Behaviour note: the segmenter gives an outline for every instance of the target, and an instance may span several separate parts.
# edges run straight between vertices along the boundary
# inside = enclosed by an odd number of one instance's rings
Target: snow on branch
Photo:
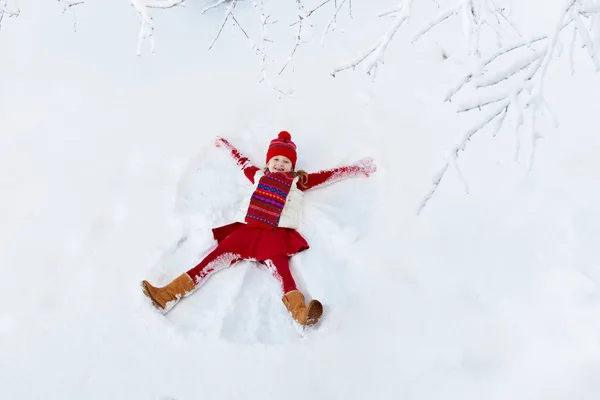
[[[493,0],[457,0],[450,6],[441,10],[436,17],[415,32],[410,40],[413,44],[437,26],[454,17],[460,17],[467,49],[467,54],[480,58],[480,34],[484,26],[492,27],[499,37],[500,21],[504,20],[514,28],[511,22],[502,14],[503,10],[497,7]],[[330,74],[335,77],[338,72],[350,69],[364,63],[367,74],[373,75],[376,71],[378,66],[383,63],[384,54],[390,42],[399,29],[410,17],[413,0],[404,0],[396,6],[381,13],[379,17],[396,15],[391,27],[373,47],[355,59],[334,69]]]
[[[72,7],[79,5],[84,3],[84,1],[66,0],[59,0],[57,1],[63,5],[63,13],[65,12]]]
[[[223,29],[227,22],[231,18],[235,18],[233,13],[237,4],[237,0],[232,0],[225,14],[225,17],[215,37],[208,48],[208,50],[212,49],[212,48],[220,36]],[[205,8],[202,12],[203,13],[216,7],[225,2],[227,0],[221,0],[212,5]]]
[[[427,24],[415,32],[411,40],[412,43],[416,42],[427,33],[437,26],[453,17],[460,17],[464,36],[467,46],[467,54],[470,55],[480,56],[480,34],[485,26],[494,29],[498,38],[501,38],[500,29],[503,21],[516,30],[513,23],[504,15],[502,8],[497,7],[493,0],[457,0],[453,5],[445,9],[441,10],[439,14]]]
[[[264,0],[260,0],[261,26],[261,46],[260,53],[262,54],[261,73],[261,78],[259,82],[265,82],[270,87],[274,90],[285,96],[289,96],[289,94],[283,91],[273,84],[271,80],[269,79],[267,69],[267,63],[268,59],[266,50],[266,46],[270,39],[268,39],[267,31],[267,27],[272,24],[276,23],[276,21],[270,21],[270,15],[265,14],[264,5]]]
[[[324,45],[325,38],[328,32],[335,26],[337,19],[337,17],[340,11],[346,2],[348,0],[342,0],[336,8],[329,21],[324,32],[323,33],[321,40],[321,45]]]
[[[1,30],[3,18],[5,17],[10,18],[19,16],[20,12],[20,11],[16,5],[9,5],[8,0],[0,0],[0,28]]]
[[[72,0],[58,0],[58,1],[63,7],[63,11],[62,9],[63,14],[67,12],[67,11],[71,11],[73,16],[73,30],[76,31],[77,29],[77,21],[75,15],[75,13],[71,10],[72,8],[73,7],[84,3],[84,1]]]
[[[460,152],[464,150],[473,136],[487,126],[494,123],[494,136],[501,127],[508,112],[512,109],[517,119],[517,134],[526,114],[529,118],[531,148],[529,162],[529,169],[533,166],[537,141],[541,137],[536,126],[539,114],[544,110],[550,111],[543,90],[548,69],[554,59],[554,55],[560,53],[559,37],[572,27],[574,38],[570,40],[571,54],[575,51],[575,35],[579,37],[597,71],[600,70],[600,30],[594,35],[594,23],[600,20],[600,4],[595,0],[564,0],[558,10],[555,26],[548,34],[534,37],[501,49],[480,64],[479,68],[466,74],[457,85],[451,88],[445,97],[445,101],[450,101],[460,92],[466,91],[469,83],[472,93],[471,98],[458,105],[458,112],[467,112],[473,110],[486,111],[486,116],[465,134],[459,144],[452,149],[449,159],[456,162]],[[420,206],[418,212],[422,210],[434,194],[441,180],[451,164],[447,161],[434,181],[432,189],[425,197]],[[496,61],[511,55],[515,61],[507,66],[500,66]],[[491,94],[482,91],[493,89]],[[590,20],[589,27],[583,21]]]
[[[131,4],[141,17],[140,28],[138,36],[137,50],[136,51],[137,55],[141,55],[142,46],[145,39],[149,39],[151,44],[151,52],[153,52],[155,43],[153,35],[154,31],[153,20],[149,13],[149,9],[166,9],[176,7],[184,4],[184,0],[130,0]]]
[[[293,58],[301,43],[302,39],[302,35],[305,25],[309,19],[308,14],[305,10],[301,0],[296,0],[297,15],[298,21],[294,25],[298,25],[295,37],[295,44],[290,54],[287,58],[280,70],[279,75],[283,73],[287,67],[293,63]]]
[[[379,40],[371,49],[349,62],[334,69],[330,74],[334,77],[339,72],[350,69],[354,69],[359,65],[363,63],[367,74],[375,76],[377,71],[378,66],[384,62],[384,56],[389,44],[401,26],[409,19],[412,6],[413,0],[404,0],[396,7],[380,15],[384,16],[396,14],[391,27]]]
[[[332,0],[323,0],[318,6],[307,12],[301,0],[296,0],[297,21],[290,25],[293,26],[297,26],[296,30],[294,47],[281,68],[279,72],[280,76],[285,71],[288,66],[293,65],[294,57],[302,42],[303,33],[307,23],[311,28],[313,25],[310,20],[313,13],[321,9],[326,5],[332,2]],[[334,10],[321,37],[321,45],[323,45],[327,34],[334,29],[337,19],[339,13],[345,4],[348,3],[349,15],[352,16],[352,0],[341,0],[338,5],[338,0],[333,0]]]
[[[203,13],[204,13],[214,8],[218,7],[222,4],[230,0],[219,0],[214,3],[210,5],[205,7],[202,12]]]

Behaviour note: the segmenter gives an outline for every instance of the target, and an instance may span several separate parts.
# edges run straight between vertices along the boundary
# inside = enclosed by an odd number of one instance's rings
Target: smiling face
[[[282,156],[274,156],[268,161],[267,166],[269,172],[292,172],[292,163],[290,159],[286,157]]]

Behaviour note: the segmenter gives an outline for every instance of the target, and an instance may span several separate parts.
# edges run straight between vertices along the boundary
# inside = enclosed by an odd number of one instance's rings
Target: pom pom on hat
[[[287,131],[280,131],[277,138],[276,138],[271,141],[268,149],[266,159],[266,163],[268,163],[270,159],[276,156],[283,156],[288,158],[292,163],[292,168],[295,168],[296,161],[297,159],[296,146],[291,139],[291,134]]]
[[[285,131],[281,131],[278,136],[279,139],[287,140],[291,140],[291,136],[289,132]]]

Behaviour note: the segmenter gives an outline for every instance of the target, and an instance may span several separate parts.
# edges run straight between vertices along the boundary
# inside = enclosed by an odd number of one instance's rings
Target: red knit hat
[[[296,145],[292,142],[290,133],[286,131],[282,131],[278,134],[278,138],[272,140],[269,146],[266,157],[266,162],[268,163],[270,159],[276,156],[282,156],[286,157],[290,160],[292,164],[292,168],[295,168],[296,160],[297,160]]]

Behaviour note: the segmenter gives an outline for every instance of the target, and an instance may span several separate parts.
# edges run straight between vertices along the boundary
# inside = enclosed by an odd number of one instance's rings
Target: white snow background
[[[376,12],[395,1],[353,2],[353,19],[340,15],[336,29],[319,42],[329,16],[314,14],[317,23],[295,55],[295,68],[277,76],[281,63],[268,66],[272,81],[294,96],[283,96],[260,80],[261,61],[238,28],[228,24],[210,52],[205,51],[222,23],[224,8],[201,14],[208,1],[189,1],[187,5],[154,13],[155,53],[144,43],[141,56],[136,55],[139,18],[127,0],[88,1],[65,12],[54,2],[19,1],[21,16],[3,20],[0,38],[0,395],[1,399],[266,399],[600,399],[600,138],[599,134],[600,80],[583,49],[575,55],[576,73],[570,76],[567,56],[556,59],[549,70],[544,94],[561,124],[542,123],[532,168],[526,127],[517,135],[511,118],[495,138],[488,129],[476,134],[458,160],[464,184],[452,166],[419,216],[416,212],[448,154],[481,115],[458,115],[454,104],[442,102],[445,93],[461,75],[461,25],[445,24],[412,45],[408,28],[402,28],[391,43],[374,82],[359,69],[330,76],[329,71],[367,49],[387,28]],[[326,310],[320,326],[303,332],[294,324],[283,305],[277,284],[263,267],[246,262],[222,272],[165,316],[155,311],[139,289],[142,278],[161,285],[194,266],[214,245],[210,228],[231,222],[240,200],[251,186],[229,157],[213,145],[216,135],[224,136],[260,166],[269,141],[281,130],[290,130],[299,152],[298,168],[315,171],[373,156],[379,171],[368,179],[352,179],[306,193],[300,230],[312,247],[292,259],[293,273],[307,297],[322,300]],[[514,17],[525,32],[553,24],[547,1],[514,2]],[[272,58],[284,61],[294,45],[293,19],[273,25]],[[240,2],[237,15],[252,34],[257,34],[256,11],[250,2]],[[295,8],[292,1],[269,5],[274,12]],[[418,6],[436,10],[433,0]]]

